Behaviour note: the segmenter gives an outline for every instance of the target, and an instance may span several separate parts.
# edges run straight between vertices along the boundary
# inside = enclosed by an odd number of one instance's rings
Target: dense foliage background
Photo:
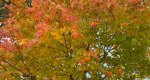
[[[150,0],[0,0],[0,80],[41,80],[107,80],[118,80],[130,80],[139,79],[150,78],[150,12]]]

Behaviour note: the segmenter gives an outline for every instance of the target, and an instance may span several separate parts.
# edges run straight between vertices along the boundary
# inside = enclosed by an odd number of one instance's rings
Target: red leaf
[[[76,22],[76,20],[75,16],[71,16],[69,17],[71,22],[74,23]]]
[[[112,77],[113,75],[114,74],[110,71],[106,73],[107,78],[108,77]]]
[[[78,31],[78,26],[76,25],[73,26],[73,31]]]
[[[93,22],[92,21],[91,26],[95,28],[96,26],[97,28],[98,23],[97,22]]]
[[[78,63],[82,65],[85,63],[85,60],[82,60]]]
[[[100,0],[93,0],[93,2],[98,3],[100,3]]]
[[[44,33],[40,31],[38,32],[37,32],[36,36],[37,38],[41,38],[43,34]]]
[[[81,34],[77,32],[75,32],[72,34],[73,38],[77,39],[81,38]]]
[[[44,22],[40,22],[37,26],[37,30],[42,32],[46,32],[47,33],[50,29],[50,25],[49,25]]]
[[[13,6],[11,5],[7,5],[6,7],[7,9],[12,11],[13,10]]]
[[[27,12],[32,13],[34,12],[34,7],[28,7],[26,10]]]
[[[129,3],[133,4],[137,4],[143,1],[141,0],[129,0]]]
[[[40,20],[41,19],[43,15],[42,11],[38,11],[34,16],[35,20]]]

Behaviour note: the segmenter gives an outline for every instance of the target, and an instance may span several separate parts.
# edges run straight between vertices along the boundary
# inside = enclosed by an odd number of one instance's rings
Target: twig
[[[24,74],[27,74],[16,67],[14,66],[16,65],[13,65],[6,60],[0,56],[0,58],[10,66],[14,67],[15,69]]]
[[[12,34],[9,30],[9,34],[11,38],[12,38],[17,50],[18,50],[18,52],[21,56],[21,60],[22,62],[29,74],[31,74],[30,70],[29,69],[25,63],[23,56],[23,55],[20,50],[19,48],[19,44],[18,46],[17,43],[15,41],[13,36],[10,34]]]
[[[63,34],[65,46],[67,51],[67,54],[69,54],[69,50],[67,46],[67,42],[65,34]]]

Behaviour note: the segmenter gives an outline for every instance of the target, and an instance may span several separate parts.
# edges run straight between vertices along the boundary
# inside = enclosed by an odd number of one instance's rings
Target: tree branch
[[[17,50],[18,50],[19,55],[20,53],[21,59],[21,60],[26,69],[30,76],[31,74],[30,70],[25,63],[25,61],[23,57],[23,55],[20,50],[19,48],[20,46],[15,42],[14,37],[10,34],[12,34],[10,30],[9,29],[9,34],[11,38],[12,38]]]
[[[9,66],[13,67],[20,72],[24,74],[27,74],[16,67],[16,66],[10,63],[6,60],[4,58],[3,59],[1,55],[0,57],[2,60],[3,61],[9,65]]]

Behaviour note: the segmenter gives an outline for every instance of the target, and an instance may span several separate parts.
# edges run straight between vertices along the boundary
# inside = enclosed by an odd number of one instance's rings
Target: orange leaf
[[[95,27],[93,28],[97,27],[98,23],[96,22],[92,22],[91,25],[91,27]]]
[[[81,34],[77,32],[75,32],[72,34],[73,38],[77,39],[81,38]]]
[[[86,62],[90,61],[90,57],[86,57],[85,60]]]

